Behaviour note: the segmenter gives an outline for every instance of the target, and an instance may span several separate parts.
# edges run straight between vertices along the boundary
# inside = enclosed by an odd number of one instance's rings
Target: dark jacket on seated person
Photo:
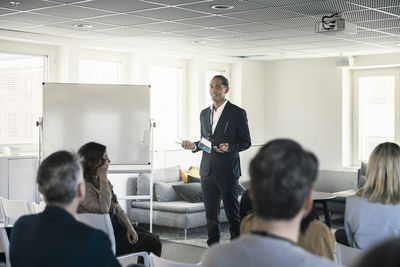
[[[47,206],[44,212],[36,215],[30,215],[21,217],[15,224],[11,234],[10,247],[10,252],[11,264],[13,267],[26,266],[39,266],[44,267],[49,266],[75,266],[120,266],[111,249],[111,243],[106,234],[77,221],[74,217],[62,208],[51,206]]]

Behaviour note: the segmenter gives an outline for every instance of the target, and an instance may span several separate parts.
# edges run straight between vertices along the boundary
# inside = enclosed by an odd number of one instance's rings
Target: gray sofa
[[[179,199],[171,189],[173,184],[180,184],[181,179],[179,166],[175,166],[167,168],[155,170],[151,173],[153,180],[153,224],[156,225],[171,227],[183,229],[186,238],[188,229],[194,228],[206,225],[206,216],[203,202],[192,203]],[[133,200],[128,202],[127,213],[132,223],[149,223],[150,219],[150,200]],[[132,177],[128,179],[127,186],[127,195],[146,195],[150,193],[150,174],[141,173],[138,177]],[[220,221],[223,222],[227,221],[225,213],[223,209],[223,205],[221,202]]]

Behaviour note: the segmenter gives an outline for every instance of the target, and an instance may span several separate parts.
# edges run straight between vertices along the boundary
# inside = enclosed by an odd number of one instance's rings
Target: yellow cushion
[[[189,175],[196,178],[200,178],[200,176],[199,171],[197,167],[191,167],[189,171],[187,172],[180,168],[180,172],[181,180],[185,182],[183,183],[188,183],[188,175]]]
[[[180,172],[181,180],[185,182],[183,183],[187,183],[187,178],[188,180],[187,175],[187,173],[182,169],[180,167]]]
[[[201,178],[200,177],[199,171],[197,167],[191,167],[188,173],[190,175],[197,178]]]

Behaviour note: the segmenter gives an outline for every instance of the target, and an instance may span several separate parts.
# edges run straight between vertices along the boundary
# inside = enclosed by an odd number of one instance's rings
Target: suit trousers
[[[149,253],[152,252],[157,256],[161,256],[162,246],[161,242],[158,236],[153,234],[142,228],[137,226],[133,226],[138,235],[138,241],[134,244],[129,243],[126,233],[126,229],[120,223],[118,217],[112,215],[112,223],[114,231],[116,242],[116,256],[133,253],[136,252],[140,252],[145,251]],[[139,262],[143,263],[140,257]]]
[[[220,241],[220,224],[219,220],[220,206],[221,199],[222,199],[226,216],[230,225],[230,231],[231,239],[238,237],[240,233],[240,221],[238,195],[238,177],[216,177],[212,171],[206,176],[201,176],[201,183],[202,191],[206,214],[207,224],[208,238],[207,242],[209,246]]]

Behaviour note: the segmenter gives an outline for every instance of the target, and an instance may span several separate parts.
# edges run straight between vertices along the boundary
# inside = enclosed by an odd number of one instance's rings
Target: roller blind
[[[41,115],[42,111],[42,83],[46,81],[47,56],[41,56],[20,54],[0,53],[0,146],[8,145],[15,146],[22,148],[31,145],[30,148],[36,150],[38,141],[38,130],[35,123]]]

